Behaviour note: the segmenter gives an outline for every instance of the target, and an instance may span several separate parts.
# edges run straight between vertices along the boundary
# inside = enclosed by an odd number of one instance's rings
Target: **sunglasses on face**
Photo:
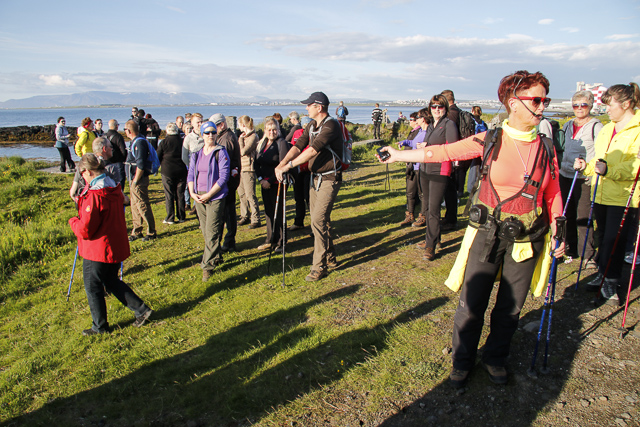
[[[205,135],[212,135],[216,134],[216,131],[212,130],[208,130],[202,133]]]
[[[573,104],[573,109],[585,108],[589,108],[589,104],[585,103],[581,103],[579,104]]]
[[[431,105],[430,108],[436,110],[444,110],[445,108],[444,106],[440,105]]]
[[[515,97],[522,101],[527,100],[528,100],[532,101],[532,105],[535,107],[539,106],[542,103],[546,109],[548,107],[551,101],[551,98],[545,97],[537,97],[517,96]]]

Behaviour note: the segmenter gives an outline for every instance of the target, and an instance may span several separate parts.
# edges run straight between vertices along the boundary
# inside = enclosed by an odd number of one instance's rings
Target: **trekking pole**
[[[533,355],[531,366],[527,372],[529,376],[536,377],[535,365],[547,307],[549,308],[549,313],[547,325],[547,333],[545,347],[545,353],[543,363],[542,373],[548,373],[547,362],[552,320],[552,312],[555,294],[557,263],[557,259],[553,253],[559,248],[561,242],[564,241],[566,234],[566,213],[575,185],[579,172],[580,171],[576,171],[563,210],[562,216],[556,218],[556,233],[555,237],[556,241],[554,252],[551,253],[552,259],[552,264],[550,270],[547,288],[545,295],[545,300]]]
[[[288,177],[285,173],[283,177],[284,181],[284,185],[282,211],[282,218],[283,216],[282,225],[282,236],[281,234],[282,242],[282,274],[283,276],[282,287],[285,288],[285,262],[286,230],[286,194],[288,179]]]
[[[278,182],[278,186],[276,200],[274,216],[274,218],[273,222],[274,224],[277,218],[278,208],[280,196],[281,186],[281,182]],[[273,238],[274,234],[272,229],[272,234],[270,244],[269,254],[268,261],[268,274],[270,271],[270,263],[272,255],[273,249]]]
[[[629,282],[628,289],[626,297],[625,306],[621,328],[623,336],[627,331],[625,325],[631,289],[633,281],[636,264],[637,257],[638,253],[638,248],[640,245],[640,218],[639,221],[639,227],[636,234],[637,234],[633,257],[632,258],[631,270]]]
[[[121,262],[120,275],[120,281],[123,281],[123,262]],[[126,206],[123,206],[123,214],[127,215],[126,214]]]
[[[73,265],[68,290],[66,297],[66,301],[68,302],[69,300],[74,273],[76,265],[76,263],[78,255],[78,247],[77,245],[76,250]]]
[[[610,255],[604,272],[601,280],[598,292],[598,296],[601,296],[601,293],[604,282],[607,275],[615,252],[617,247],[622,230],[624,226],[626,217],[629,210],[630,206],[636,187],[640,173],[640,167],[636,174],[623,214],[620,225],[618,229]]]
[[[549,307],[549,313],[547,325],[547,334],[545,348],[545,354],[542,373],[548,373],[546,363],[550,339],[551,324],[552,318],[552,310],[555,293],[555,284],[557,264],[557,260],[552,251],[551,255],[553,259],[549,275],[548,283],[546,291],[544,304],[533,355],[531,365],[527,373],[531,377],[536,377],[535,365],[542,333],[547,308]],[[559,248],[561,240],[564,240],[564,234],[566,230],[566,218],[562,216],[556,218],[556,240],[555,251]]]
[[[589,230],[591,228],[592,222],[593,210],[599,181],[600,175],[596,175],[596,181],[595,181],[593,193],[590,208],[585,236],[585,240],[583,245],[580,262],[577,278],[574,290],[577,290],[578,284],[579,283],[585,255],[587,243],[588,242]]]
[[[386,191],[390,191],[391,189],[390,181],[389,166],[390,165],[386,164],[386,172],[385,189]]]

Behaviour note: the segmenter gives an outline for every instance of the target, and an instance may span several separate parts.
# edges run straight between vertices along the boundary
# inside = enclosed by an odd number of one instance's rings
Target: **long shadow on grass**
[[[400,313],[397,317],[373,327],[349,331],[329,340],[323,340],[315,331],[316,326],[307,324],[308,313],[313,307],[351,296],[360,288],[356,285],[334,291],[312,300],[239,325],[212,337],[202,346],[166,359],[155,361],[122,378],[70,397],[58,399],[29,414],[10,420],[9,424],[82,424],[163,425],[184,424],[189,421],[209,425],[236,425],[235,420],[257,421],[274,408],[341,378],[351,369],[371,356],[366,350],[374,347],[380,350],[386,348],[388,335],[399,325],[409,322],[432,311],[445,303],[448,298],[437,298]]]
[[[580,315],[595,309],[591,301],[593,294],[584,292],[582,287],[576,294],[569,279],[563,297],[555,302],[553,309],[553,323],[549,351],[548,365],[550,372],[546,376],[540,373],[545,352],[546,324],[540,345],[536,366],[537,378],[532,378],[526,374],[531,365],[537,330],[533,333],[526,332],[521,328],[515,333],[511,347],[509,366],[509,383],[504,386],[493,385],[479,363],[471,373],[463,395],[452,388],[447,379],[415,401],[407,405],[397,404],[402,409],[380,424],[379,427],[401,427],[455,425],[465,425],[472,421],[472,425],[494,425],[519,427],[534,424],[540,412],[555,402],[572,374],[572,367],[577,352],[584,340],[600,326],[601,319],[589,327],[580,320]],[[529,312],[520,319],[520,327],[531,322],[539,323],[542,315],[542,307]],[[608,318],[620,313],[624,307],[615,307]],[[607,376],[610,368],[605,366],[602,376]],[[560,411],[557,418],[565,420],[564,414]],[[634,280],[635,288],[640,284],[640,280]],[[579,336],[575,332],[585,329]],[[572,330],[574,336],[567,336]],[[569,421],[572,425],[578,421]]]

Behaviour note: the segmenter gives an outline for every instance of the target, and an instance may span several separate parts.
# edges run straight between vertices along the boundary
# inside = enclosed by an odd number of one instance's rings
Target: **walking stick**
[[[69,300],[74,273],[76,265],[76,263],[78,255],[78,247],[77,245],[76,250],[73,265],[68,290],[66,297],[66,301],[68,302]]]
[[[636,264],[637,257],[638,253],[638,248],[640,245],[640,218],[639,220],[639,227],[637,233],[636,241],[635,245],[634,254],[632,260],[632,265],[627,294],[625,303],[625,307],[623,317],[621,328],[623,335],[627,332],[625,325],[631,289],[633,281]]]
[[[604,282],[607,275],[615,252],[618,244],[622,229],[623,229],[625,221],[636,187],[640,173],[640,167],[637,172],[631,189],[630,194],[625,207],[620,225],[614,241],[613,247],[600,283],[599,290],[599,296],[601,296],[601,293]]]
[[[281,182],[278,182],[278,186],[276,200],[274,216],[274,218],[273,222],[275,223],[275,222],[277,218],[278,208],[280,196],[281,186]],[[273,251],[273,238],[274,234],[272,229],[272,234],[270,244],[269,254],[268,261],[268,274],[270,271],[270,263]]]
[[[288,177],[285,173],[283,177],[284,183],[283,198],[282,211],[282,215],[283,219],[282,224],[282,274],[283,274],[282,287],[285,288],[285,263],[286,231],[286,193],[287,187]]]
[[[589,229],[591,228],[593,211],[595,199],[599,181],[600,175],[596,175],[596,180],[594,186],[593,194],[591,202],[586,231],[585,235],[585,239],[582,250],[579,268],[576,282],[574,290],[577,290],[578,284],[579,283],[583,265],[589,233]]]
[[[535,364],[541,339],[542,331],[547,307],[549,308],[549,312],[547,326],[547,331],[545,347],[545,353],[541,372],[546,374],[548,371],[547,365],[552,319],[553,306],[555,295],[556,276],[557,266],[557,259],[554,255],[555,250],[559,248],[561,241],[565,240],[566,230],[566,213],[575,185],[579,172],[580,171],[576,171],[570,189],[563,211],[562,216],[556,218],[556,233],[555,237],[556,241],[554,252],[551,253],[552,259],[552,264],[550,270],[541,319],[533,354],[531,365],[527,372],[529,376],[536,377]]]
[[[390,191],[391,190],[390,179],[389,170],[389,166],[390,165],[386,164],[386,172],[385,189],[386,191]]]

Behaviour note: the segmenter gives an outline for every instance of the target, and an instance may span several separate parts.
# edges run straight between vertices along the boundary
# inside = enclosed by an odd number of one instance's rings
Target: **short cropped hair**
[[[169,135],[177,135],[179,134],[179,130],[177,125],[175,123],[171,122],[168,122],[166,126],[166,134]]]
[[[138,135],[139,133],[139,128],[137,123],[133,120],[128,120],[125,124],[125,129],[129,129],[133,134]]]
[[[500,81],[498,89],[498,97],[501,103],[505,106],[507,113],[510,113],[509,100],[519,94],[537,85],[542,85],[545,89],[545,90],[548,95],[550,85],[548,79],[541,72],[531,73],[525,70],[521,70],[506,76]]]
[[[455,99],[453,91],[446,89],[448,90],[443,90],[441,93],[447,100],[450,103],[455,103]]]
[[[97,155],[102,153],[103,147],[107,147],[111,145],[110,141],[107,138],[103,137],[98,137],[93,140],[92,145],[92,149],[93,153]]]
[[[293,111],[289,113],[288,117],[291,119],[295,119],[299,121],[300,119],[299,113],[297,111]]]

